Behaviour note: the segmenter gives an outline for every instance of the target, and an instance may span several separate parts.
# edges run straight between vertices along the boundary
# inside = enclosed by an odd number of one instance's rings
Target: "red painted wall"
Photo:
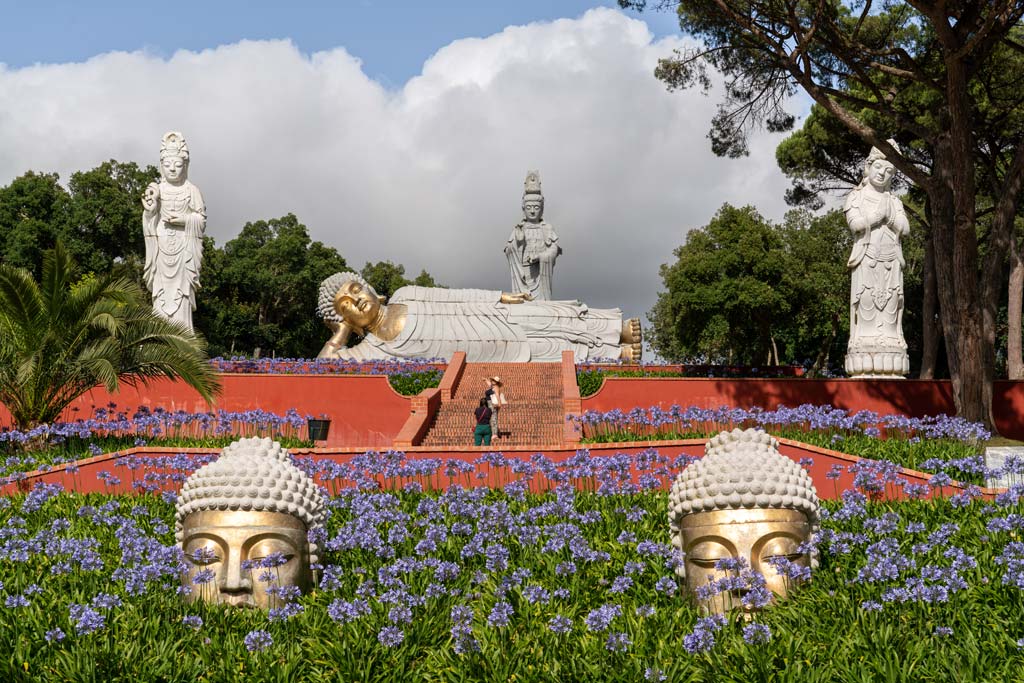
[[[794,407],[802,404],[831,405],[851,411],[870,410],[882,414],[901,414],[916,417],[941,414],[955,414],[950,382],[941,380],[871,380],[632,378],[608,377],[595,395],[581,399],[583,410],[606,411],[618,408],[623,410],[658,405],[666,409],[674,404],[710,408],[724,406],[744,408],[759,407],[772,410],[780,405]],[[995,383],[993,402],[996,423],[1001,435],[1024,440],[1024,382],[999,381]]]
[[[366,448],[389,448],[410,414],[410,398],[396,394],[384,375],[321,375],[221,374],[223,391],[214,408],[230,411],[243,411],[255,409],[281,414],[294,407],[300,415],[318,417],[325,413],[332,421],[326,446],[356,445]],[[90,418],[96,407],[105,407],[112,402],[120,409],[132,412],[139,406],[199,412],[211,409],[195,391],[183,383],[162,379],[143,387],[123,387],[119,393],[111,394],[102,389],[94,389],[76,400],[63,415],[64,419]],[[0,425],[11,425],[10,413],[0,404]]]

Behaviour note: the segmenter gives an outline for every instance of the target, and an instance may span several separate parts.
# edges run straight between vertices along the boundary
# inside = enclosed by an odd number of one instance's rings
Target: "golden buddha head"
[[[348,271],[334,274],[323,280],[319,288],[318,305],[318,312],[327,324],[333,323],[344,323],[361,334],[373,328],[383,316],[383,301],[371,285],[357,273]]]
[[[313,581],[312,566],[318,563],[316,537],[322,529],[326,513],[325,501],[319,487],[290,461],[288,452],[269,438],[243,438],[227,446],[218,458],[195,471],[183,484],[176,506],[176,538],[184,553],[186,568],[182,581],[189,600],[267,609],[283,603],[288,592],[308,590]]]
[[[685,578],[688,593],[708,612],[722,613],[736,607],[752,613],[776,599],[785,597],[793,584],[806,579],[817,562],[812,543],[819,527],[819,502],[810,476],[800,465],[779,453],[777,440],[759,430],[735,430],[717,435],[707,443],[705,457],[686,468],[674,481],[669,498],[669,518],[673,545],[684,554],[684,561],[676,571]]]

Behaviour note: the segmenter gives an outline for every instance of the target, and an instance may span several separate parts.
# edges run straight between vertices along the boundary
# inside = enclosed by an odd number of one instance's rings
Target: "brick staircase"
[[[467,363],[451,399],[443,399],[434,421],[420,445],[424,446],[447,447],[472,445],[475,422],[474,411],[487,388],[483,379],[492,376],[500,376],[508,404],[502,407],[499,416],[499,427],[501,438],[492,442],[493,448],[561,444],[564,437],[564,414],[561,363]]]

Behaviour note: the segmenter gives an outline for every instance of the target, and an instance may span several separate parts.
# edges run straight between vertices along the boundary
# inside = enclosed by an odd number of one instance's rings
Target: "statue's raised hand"
[[[148,185],[142,198],[142,204],[146,212],[155,212],[160,198],[159,184],[154,182]]]

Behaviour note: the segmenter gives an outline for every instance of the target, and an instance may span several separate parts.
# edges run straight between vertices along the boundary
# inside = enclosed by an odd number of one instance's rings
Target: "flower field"
[[[729,408],[706,409],[692,406],[685,409],[675,405],[665,410],[657,406],[628,411],[614,410],[606,412],[588,411],[572,420],[583,436],[582,443],[604,443],[704,438],[727,429],[757,427],[774,435],[866,458],[886,460],[907,468],[931,472],[946,472],[960,479],[979,484],[981,443],[992,436],[979,425],[944,415],[916,418],[899,415],[882,415],[869,411],[853,413],[835,407],[806,404],[795,408],[780,407],[776,410]]]
[[[444,369],[448,361],[442,358],[430,359],[360,361],[338,359],[302,358],[266,358],[252,359],[236,357],[227,359],[219,357],[209,360],[216,372],[230,374],[242,373],[247,374],[343,374],[390,375],[404,373],[422,372],[428,370]]]
[[[77,495],[46,486],[0,501],[0,680],[509,681],[713,681],[1020,680],[1024,671],[1024,545],[1019,541],[1024,515],[1017,490],[987,502],[964,494],[950,499],[873,502],[862,490],[846,490],[841,503],[829,504],[818,546],[821,563],[811,582],[752,620],[704,618],[681,594],[674,568],[680,560],[669,545],[665,493],[625,482],[621,462],[513,462],[491,453],[472,463],[409,463],[396,454],[368,454],[344,467],[301,460],[298,464],[327,482],[332,512],[320,547],[326,548],[318,589],[302,597],[280,590],[281,604],[268,614],[184,603],[178,583],[183,559],[173,540],[173,491],[139,496]],[[438,466],[468,482],[496,468],[507,474],[505,486],[423,491],[417,476]],[[646,463],[659,483],[687,462],[665,463],[652,454]],[[523,482],[526,474],[546,480],[546,491],[530,493]],[[273,582],[273,571],[256,567],[252,579]],[[758,578],[742,570],[736,579],[756,589]],[[869,491],[884,467],[859,482]]]
[[[271,436],[287,447],[309,444],[303,440],[307,417],[290,410],[281,415],[260,410],[201,412],[171,411],[141,407],[130,415],[111,406],[96,410],[92,418],[43,425],[27,430],[7,429],[0,432],[0,454],[5,455],[0,477],[78,460],[139,445],[220,447],[244,436]]]
[[[244,358],[213,358],[210,362],[216,372],[228,374],[287,374],[310,375],[386,375],[395,391],[404,396],[416,395],[425,389],[438,386],[447,363],[443,358],[429,359],[361,361],[335,359],[273,358],[248,359]]]

